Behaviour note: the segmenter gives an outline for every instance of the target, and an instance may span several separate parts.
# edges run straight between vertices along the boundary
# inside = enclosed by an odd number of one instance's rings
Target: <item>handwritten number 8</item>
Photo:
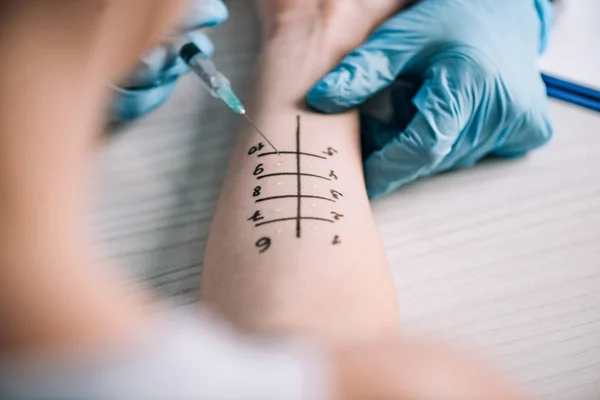
[[[256,197],[260,196],[261,192],[261,186],[256,186],[258,187],[255,187],[253,192],[253,196]]]
[[[260,239],[255,243],[255,245],[258,249],[259,247],[259,253],[263,253],[269,249],[271,245],[271,239],[267,237],[264,237]]]

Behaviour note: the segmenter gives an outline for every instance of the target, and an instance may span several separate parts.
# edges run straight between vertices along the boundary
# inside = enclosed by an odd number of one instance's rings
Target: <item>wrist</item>
[[[256,87],[260,87],[261,93],[257,93],[257,101],[291,105],[303,107],[306,94],[315,83],[338,63],[342,56],[335,43],[331,41],[325,27],[314,21],[305,23],[295,22],[279,28],[272,34],[266,37],[262,44],[257,72]],[[269,93],[268,97],[263,93]]]

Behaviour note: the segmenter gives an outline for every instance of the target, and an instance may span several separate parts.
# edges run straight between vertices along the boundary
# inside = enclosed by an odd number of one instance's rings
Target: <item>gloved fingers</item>
[[[215,26],[225,21],[229,16],[227,8],[221,0],[193,0],[185,13],[181,26],[181,31],[193,31],[202,28]]]
[[[385,145],[393,140],[398,134],[399,130],[391,123],[383,121],[374,116],[361,114],[360,116],[361,136],[361,150],[363,158],[364,159],[368,158],[373,153],[382,149]]]
[[[364,159],[374,152],[380,150],[400,132],[405,130],[416,114],[417,110],[412,101],[419,89],[419,86],[412,82],[398,80],[391,85],[391,90],[377,94],[377,101],[369,102],[368,106],[361,108],[360,122],[361,126],[361,147]]]
[[[431,37],[436,37],[438,28],[431,19],[430,8],[438,6],[436,2],[424,1],[398,14],[380,26],[363,45],[347,55],[338,66],[316,84],[308,93],[307,102],[309,106],[322,112],[337,113],[360,104],[382,89],[388,86],[401,74],[410,72],[420,74],[421,65],[427,65],[427,59],[433,54],[426,54]],[[417,57],[418,63],[413,62]]]
[[[548,42],[551,30],[554,24],[554,7],[550,0],[535,0],[535,5],[536,11],[539,17],[540,25],[540,37],[539,54],[543,53],[547,47]]]
[[[364,168],[367,190],[369,197],[374,198],[391,192],[420,177],[431,173],[450,151],[452,144],[445,138],[440,139],[442,135],[435,124],[424,115],[419,113],[415,117],[408,128],[400,134],[396,131],[383,131],[378,134],[382,137],[394,137],[382,149],[374,152],[366,158]]]
[[[497,150],[493,152],[493,155],[508,158],[519,157],[548,143],[553,135],[553,130],[551,121],[548,113],[536,111],[532,110],[523,114],[515,123],[512,128],[512,131],[505,141]]]
[[[130,88],[140,88],[152,86],[159,86],[166,82],[170,82],[187,72],[188,68],[184,61],[179,56],[179,49],[187,42],[192,41],[210,58],[214,52],[214,45],[207,35],[199,31],[195,31],[176,38],[151,50],[151,51],[142,56],[136,69],[126,80],[125,85]]]
[[[480,103],[480,93],[472,90],[473,86],[469,80],[471,76],[469,65],[462,60],[449,59],[432,66],[427,73],[427,79],[412,101],[418,111],[408,126],[386,143],[384,147],[368,156],[364,166],[368,192],[370,197],[376,197],[391,192],[416,179],[436,172],[453,149],[467,123],[471,118],[475,105]],[[384,139],[389,137],[391,133],[384,130],[376,134]]]
[[[531,82],[535,82],[531,90],[532,96],[530,102],[518,105],[518,108],[514,111],[516,115],[513,124],[508,127],[509,131],[499,147],[494,150],[493,155],[503,157],[518,157],[538,148],[549,142],[553,134],[553,129],[550,116],[545,84],[539,74],[532,77]]]
[[[176,83],[176,79],[153,87],[147,87],[136,89],[125,89],[114,86],[114,98],[111,104],[111,108],[109,111],[109,122],[113,124],[119,124],[133,120],[154,110],[168,98],[172,92]]]

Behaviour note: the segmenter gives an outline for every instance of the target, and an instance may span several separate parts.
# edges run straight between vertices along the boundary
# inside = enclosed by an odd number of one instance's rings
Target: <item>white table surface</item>
[[[600,90],[600,0],[562,0],[551,35],[551,41],[548,50],[541,59],[540,66],[546,73]]]
[[[545,148],[521,160],[492,162],[418,182],[373,204],[392,267],[405,327],[421,334],[448,337],[493,359],[499,366],[513,373],[532,392],[550,400],[600,400],[600,115],[555,101],[550,105],[556,128],[554,140]],[[100,181],[91,222],[112,256],[120,260],[146,284],[181,304],[195,301],[208,228],[235,136],[237,122],[217,103],[208,98],[194,79],[189,77],[180,84],[174,96],[163,108],[123,131],[100,152],[97,174]],[[233,9],[231,21],[217,37],[217,61],[242,93],[248,89],[257,46],[255,23],[249,16],[248,0],[229,1]]]

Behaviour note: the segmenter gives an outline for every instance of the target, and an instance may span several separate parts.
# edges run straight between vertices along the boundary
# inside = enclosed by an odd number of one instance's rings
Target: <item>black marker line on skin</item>
[[[317,199],[335,203],[337,201],[333,199],[320,196],[306,195],[302,195],[298,196],[297,194],[292,194],[294,195],[285,195],[266,197],[255,200],[256,203],[260,203],[262,202],[281,199],[290,198],[299,198],[297,197],[304,198]]]
[[[298,154],[317,158],[322,159],[327,159],[327,157],[311,153],[302,152],[294,151],[280,151],[279,153],[273,152],[269,152],[258,154],[258,157],[263,157],[273,155],[298,155]]]
[[[300,115],[297,115],[296,143],[296,149],[297,179],[297,207],[296,230],[296,237],[299,238],[301,237],[301,200],[302,196],[301,177],[301,166],[300,143]]]
[[[280,176],[293,176],[298,175],[317,178],[329,181],[333,180],[330,178],[319,175],[306,173],[300,173],[300,174],[293,172],[285,172],[283,173],[276,173],[261,175],[256,178],[258,180],[264,179],[269,177]]]

